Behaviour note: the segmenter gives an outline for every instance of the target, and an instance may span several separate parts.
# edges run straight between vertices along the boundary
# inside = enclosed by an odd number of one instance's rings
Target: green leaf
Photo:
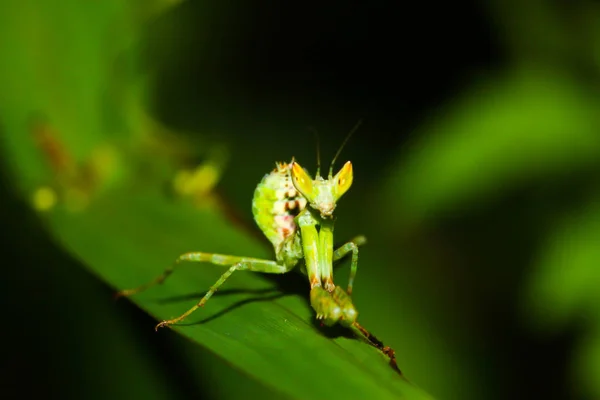
[[[528,284],[524,286],[522,306],[522,313],[525,320],[539,329],[548,332],[556,332],[576,321],[578,326],[584,326],[587,330],[576,346],[573,363],[573,378],[593,397],[600,395],[600,385],[597,378],[600,373],[600,296],[598,290],[600,279],[600,247],[597,242],[600,235],[600,198],[595,196],[587,207],[576,211],[562,221],[549,233],[533,270],[530,274]]]
[[[592,323],[588,330],[583,336],[582,340],[575,346],[574,352],[574,367],[572,373],[575,382],[581,386],[589,397],[587,398],[598,398],[600,395],[600,383],[597,381],[600,374],[600,319],[596,318]],[[600,307],[596,304],[595,309],[596,315]]]
[[[228,362],[267,385],[294,398],[329,398],[333,396],[360,398],[430,398],[402,378],[388,366],[386,360],[377,350],[358,340],[341,337],[331,339],[322,334],[315,326],[313,313],[307,301],[307,287],[304,295],[280,293],[275,285],[257,274],[240,272],[231,276],[226,285],[236,295],[224,295],[226,289],[212,298],[203,309],[191,315],[185,323],[173,329],[209,348]],[[157,276],[180,253],[196,250],[270,258],[270,251],[242,233],[216,212],[183,207],[173,207],[158,193],[138,193],[122,192],[99,198],[84,214],[57,213],[50,218],[51,229],[59,236],[61,243],[101,277],[118,289],[134,287]],[[159,320],[176,316],[192,306],[225,269],[205,264],[184,265],[162,285],[132,297],[134,302]]]
[[[527,287],[528,293],[525,304],[530,314],[535,315],[538,324],[555,327],[565,325],[569,318],[592,307],[597,310],[600,306],[600,298],[597,288],[597,284],[600,280],[600,246],[598,246],[598,237],[600,237],[600,200],[596,197],[589,207],[579,210],[557,226],[549,235],[530,278],[530,283]],[[591,315],[598,315],[595,311]]]

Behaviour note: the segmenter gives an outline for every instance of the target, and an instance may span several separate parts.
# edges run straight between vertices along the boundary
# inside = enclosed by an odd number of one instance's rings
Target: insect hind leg
[[[153,280],[145,284],[139,286],[135,288],[123,290],[116,293],[116,297],[127,297],[144,291],[156,285],[161,284],[168,278],[181,263],[186,262],[204,262],[221,266],[230,266],[243,262],[257,266],[247,268],[256,272],[275,273],[284,273],[290,271],[285,266],[278,264],[274,261],[227,255],[211,253],[197,252],[191,252],[180,255],[163,273]],[[263,266],[261,269],[259,265]]]
[[[180,316],[170,320],[166,320],[159,323],[156,328],[167,326],[181,321],[207,302],[218,289],[235,271],[244,270],[266,273],[286,273],[292,269],[294,265],[288,266],[276,262],[276,261],[209,253],[195,252],[184,254],[178,257],[172,265],[168,268],[158,277],[148,283],[135,288],[121,291],[117,293],[117,297],[130,296],[162,283],[174,272],[175,268],[185,261],[196,262],[206,262],[216,265],[231,266],[211,287],[205,295],[196,305]]]

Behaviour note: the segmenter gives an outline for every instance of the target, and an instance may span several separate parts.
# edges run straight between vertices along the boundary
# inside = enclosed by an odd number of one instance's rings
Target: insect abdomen
[[[253,204],[253,213],[256,223],[273,245],[278,261],[283,261],[287,259],[295,264],[302,256],[300,237],[297,233],[297,228],[294,217],[306,207],[307,200],[297,192],[292,182],[290,174],[290,163],[278,163],[275,170],[265,176],[257,186],[254,193]]]

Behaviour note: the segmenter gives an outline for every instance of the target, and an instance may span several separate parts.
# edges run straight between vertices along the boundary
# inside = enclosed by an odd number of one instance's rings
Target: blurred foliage
[[[440,116],[424,127],[421,141],[410,145],[410,153],[395,170],[399,173],[390,178],[390,207],[397,215],[404,214],[417,221],[427,215],[459,204],[464,208],[490,197],[498,196],[510,185],[526,184],[549,174],[560,175],[570,170],[597,164],[600,147],[598,136],[597,100],[590,91],[581,88],[565,76],[549,72],[528,69],[512,76],[486,81],[469,90],[465,100],[455,102],[451,110],[443,110]]]
[[[367,120],[341,154],[356,166],[355,184],[337,208],[336,237],[340,242],[363,232],[370,242],[361,250],[355,296],[360,322],[397,351],[399,365],[410,381],[436,397],[452,399],[600,398],[600,300],[597,293],[600,258],[600,151],[598,69],[600,42],[599,7],[595,2],[495,1],[480,5],[417,5],[393,9],[378,1],[348,6],[310,2],[288,8],[261,1],[235,5],[171,1],[69,1],[7,1],[0,6],[0,123],[3,171],[2,190],[6,276],[1,282],[8,315],[7,342],[15,348],[5,360],[13,367],[6,383],[36,367],[44,373],[36,389],[62,397],[115,398],[266,397],[426,398],[424,393],[395,376],[378,352],[338,330],[321,329],[314,323],[304,278],[293,273],[278,277],[236,273],[206,307],[176,329],[153,333],[154,320],[126,301],[112,303],[113,291],[142,283],[158,274],[181,252],[197,250],[270,258],[272,249],[251,224],[250,203],[254,186],[275,163],[295,156],[306,167],[315,159],[310,124],[320,131],[325,164],[356,119]],[[131,299],[158,320],[186,310],[221,274],[219,267],[191,266],[178,271],[166,284]],[[343,283],[349,271],[338,267],[335,280]]]

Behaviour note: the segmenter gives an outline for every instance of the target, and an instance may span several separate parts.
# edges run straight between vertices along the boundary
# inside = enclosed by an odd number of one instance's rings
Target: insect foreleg
[[[305,210],[298,215],[297,219],[302,239],[302,248],[305,261],[306,270],[309,280],[311,289],[322,284],[321,275],[319,268],[319,234],[316,228],[317,222],[311,214],[311,213]]]

